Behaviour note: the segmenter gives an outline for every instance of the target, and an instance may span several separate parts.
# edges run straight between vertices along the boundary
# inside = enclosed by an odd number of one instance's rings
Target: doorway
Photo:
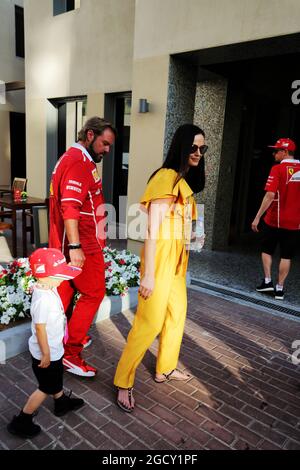
[[[111,122],[116,127],[118,135],[112,152],[103,161],[103,189],[105,201],[114,206],[116,214],[116,221],[119,226],[125,226],[126,222],[127,197],[128,187],[129,155],[130,131],[131,103],[131,92],[124,92],[126,93],[108,94],[105,97],[105,118]]]
[[[210,194],[213,211],[209,220],[212,237],[212,249],[227,249],[229,245],[237,245],[251,239],[251,221],[257,211],[264,193],[265,180],[273,163],[272,153],[267,147],[281,137],[289,137],[295,141],[297,146],[296,157],[300,154],[300,138],[298,129],[300,124],[300,105],[292,102],[293,89],[292,84],[300,78],[300,33],[263,39],[176,54],[176,58],[198,67],[197,82],[208,82],[205,90],[210,89],[210,84],[219,79],[225,83],[227,91],[220,153],[214,155],[213,162],[218,170],[218,181]],[[204,91],[203,102],[206,106],[210,106],[211,94]],[[219,141],[219,135],[209,137]]]
[[[25,114],[16,112],[10,112],[10,137],[11,159],[11,181],[13,181],[15,177],[19,177],[26,178],[26,141],[25,118]]]
[[[77,135],[86,119],[87,97],[85,96],[76,96],[67,98],[49,99],[48,101],[47,116],[47,178],[46,187],[49,189],[52,172],[58,159],[77,139]]]
[[[259,208],[265,192],[264,187],[271,167],[275,164],[271,149],[267,146],[272,145],[281,137],[288,137],[295,141],[297,148],[296,155],[299,155],[300,145],[299,129],[300,119],[300,107],[293,104],[291,98],[292,92],[291,85],[295,77],[300,75],[300,68],[296,65],[297,73],[293,64],[299,64],[300,54],[286,54],[286,55],[253,60],[241,69],[234,67],[235,78],[233,83],[229,78],[229,87],[236,87],[236,79],[239,78],[239,85],[243,91],[242,109],[240,126],[238,152],[237,156],[230,226],[229,245],[249,238],[252,234],[251,223]],[[278,73],[277,63],[280,63],[284,73]]]

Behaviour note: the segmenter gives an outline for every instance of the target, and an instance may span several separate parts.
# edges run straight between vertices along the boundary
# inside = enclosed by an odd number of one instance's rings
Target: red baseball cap
[[[294,142],[291,139],[287,138],[281,138],[276,141],[275,145],[269,145],[268,147],[277,149],[281,149],[290,151],[294,151],[296,150],[296,146]]]
[[[30,266],[34,277],[39,278],[52,277],[59,278],[65,280],[69,280],[74,278],[82,272],[81,268],[76,267],[68,265],[64,256],[60,250],[53,248],[40,248],[35,251],[32,254],[29,258]]]

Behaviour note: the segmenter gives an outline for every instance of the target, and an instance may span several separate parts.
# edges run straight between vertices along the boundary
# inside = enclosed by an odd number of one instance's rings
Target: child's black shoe
[[[84,400],[77,398],[71,398],[72,392],[71,390],[68,396],[64,394],[59,398],[54,400],[54,414],[57,416],[62,416],[69,412],[69,411],[76,410],[83,406],[84,404]]]
[[[23,438],[31,438],[35,436],[41,432],[41,426],[37,425],[32,422],[33,414],[27,414],[21,411],[19,415],[15,415],[12,420],[7,426],[7,431],[14,435],[17,435]]]

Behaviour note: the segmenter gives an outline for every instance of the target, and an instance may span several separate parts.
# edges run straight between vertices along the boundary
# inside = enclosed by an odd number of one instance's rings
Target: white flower
[[[6,314],[10,316],[11,316],[15,315],[17,311],[14,307],[11,307],[7,309]]]
[[[0,266],[0,273],[5,269],[8,273],[1,278],[3,285],[0,286],[0,324],[7,324],[20,318],[24,318],[30,310],[30,304],[33,287],[35,280],[30,274],[30,267],[28,258],[21,258],[9,264],[7,268]],[[139,286],[139,267],[140,261],[138,257],[126,250],[120,251],[106,247],[103,251],[105,263],[109,263],[105,271],[106,287],[106,295],[124,295],[128,290],[128,281],[131,286]],[[80,298],[77,292],[76,299]]]

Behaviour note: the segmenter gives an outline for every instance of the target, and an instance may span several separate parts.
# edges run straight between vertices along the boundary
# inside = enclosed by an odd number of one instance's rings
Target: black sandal
[[[133,412],[134,408],[134,405],[132,408],[132,401],[133,395],[132,393],[133,387],[126,389],[119,387],[117,387],[118,392],[121,390],[127,390],[128,392],[128,397],[131,408],[127,408],[117,397],[117,400],[116,401],[118,406],[124,411],[128,413],[129,413]]]
[[[160,379],[156,379],[158,378],[154,377],[154,381],[157,383],[164,383],[172,380],[179,381],[184,381],[188,380],[191,376],[187,374],[186,373],[187,377],[185,379],[181,378],[177,378],[173,376],[174,372],[177,371],[184,374],[184,372],[183,372],[178,369],[173,369],[172,371],[167,374],[164,373],[160,374],[164,376],[164,378]]]
[[[154,379],[155,382],[158,383],[163,383],[168,381],[169,379],[170,381],[170,377],[173,373],[175,369],[174,369],[168,374],[162,373],[161,375],[165,376],[164,377],[164,378],[160,380],[156,379],[156,376]]]

